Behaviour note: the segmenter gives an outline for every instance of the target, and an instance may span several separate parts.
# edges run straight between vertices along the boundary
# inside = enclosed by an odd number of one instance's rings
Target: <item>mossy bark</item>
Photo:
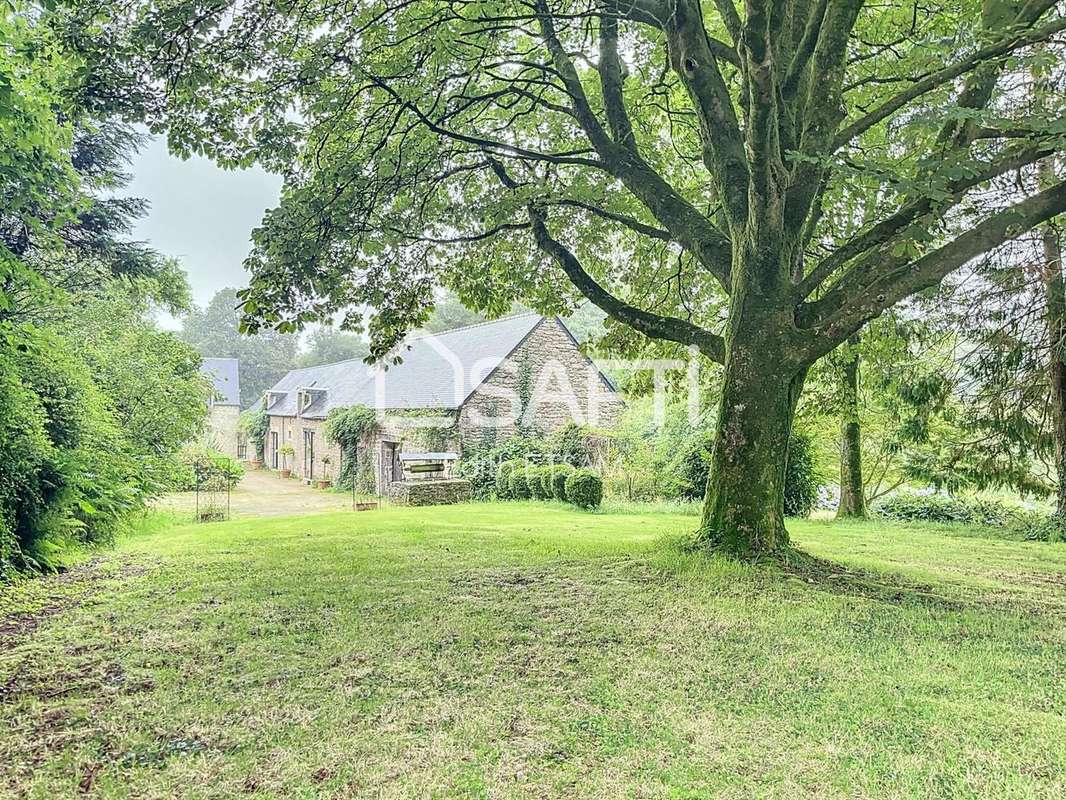
[[[717,431],[698,540],[703,547],[746,559],[782,553],[788,548],[789,539],[784,520],[784,483],[789,441],[797,403],[803,384],[805,369],[789,368],[769,357],[775,352],[769,342],[730,348],[725,366]]]
[[[844,364],[844,403],[841,436],[840,473],[840,497],[836,518],[862,518],[866,516],[861,459],[861,429],[858,406],[858,384],[859,354],[853,351]]]

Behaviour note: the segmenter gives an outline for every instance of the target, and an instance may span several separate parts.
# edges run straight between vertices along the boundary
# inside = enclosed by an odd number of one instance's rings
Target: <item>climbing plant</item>
[[[265,439],[270,427],[269,417],[264,410],[248,410],[241,413],[239,421],[239,432],[255,447],[255,459],[260,462],[264,462]]]
[[[342,456],[336,482],[337,488],[351,490],[359,472],[358,448],[361,442],[379,426],[374,410],[362,405],[355,405],[331,409],[325,423],[324,432],[327,443],[340,445]]]

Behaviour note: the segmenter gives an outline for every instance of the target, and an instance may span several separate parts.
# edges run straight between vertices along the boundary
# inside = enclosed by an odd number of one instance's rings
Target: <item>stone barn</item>
[[[605,429],[615,425],[624,404],[613,385],[581,350],[575,338],[559,318],[524,314],[407,340],[395,353],[402,361],[369,366],[358,359],[291,371],[265,393],[262,406],[271,420],[264,449],[267,466],[276,469],[290,468],[294,475],[309,480],[336,477],[342,456],[337,446],[326,443],[323,427],[330,410],[360,404],[376,411],[377,431],[365,447],[374,460],[374,479],[379,492],[403,478],[402,454],[449,451],[460,454],[467,448],[491,447],[522,430],[546,435],[570,421]]]
[[[239,363],[237,359],[229,358],[203,358],[201,371],[211,382],[214,391],[208,402],[209,409],[205,439],[208,444],[224,454],[238,459],[239,441],[240,389],[239,380]]]

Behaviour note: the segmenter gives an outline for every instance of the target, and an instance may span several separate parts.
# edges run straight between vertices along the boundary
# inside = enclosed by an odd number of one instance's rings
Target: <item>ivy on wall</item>
[[[325,422],[323,430],[327,443],[340,446],[342,456],[336,483],[337,488],[351,490],[358,479],[359,487],[365,489],[366,474],[373,476],[371,459],[363,459],[366,463],[360,464],[358,445],[378,429],[378,420],[374,411],[363,405],[354,405],[332,409]]]

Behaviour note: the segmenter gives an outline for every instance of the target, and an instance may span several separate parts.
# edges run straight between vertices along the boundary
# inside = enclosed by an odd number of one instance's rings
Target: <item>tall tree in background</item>
[[[365,358],[369,353],[368,343],[359,335],[340,331],[324,326],[313,331],[308,338],[304,351],[299,354],[295,366],[303,368],[349,360]]]
[[[1062,230],[1051,221],[1041,227],[1040,235],[1042,256],[1042,282],[1044,297],[1048,353],[1048,383],[1055,452],[1056,508],[1058,514],[1066,516],[1066,279],[1063,272]],[[1053,167],[1047,162],[1043,162],[1039,174],[1044,184],[1053,180]]]
[[[859,351],[860,337],[856,335],[849,339],[848,345],[843,354],[843,379],[842,383],[843,397],[841,416],[840,481],[840,495],[836,518],[861,518],[866,516],[865,489],[862,473],[862,444],[859,399],[859,372],[860,360]]]
[[[462,0],[388,0],[343,6],[324,0],[264,3],[145,0],[123,19],[85,18],[85,47],[138,76],[153,75],[167,96],[146,99],[145,112],[180,153],[195,150],[231,165],[259,161],[287,175],[282,200],[254,234],[251,287],[242,296],[248,327],[292,330],[351,306],[369,306],[372,354],[382,356],[423,318],[440,283],[494,314],[518,297],[541,310],[561,310],[583,294],[615,320],[649,336],[692,346],[724,367],[716,441],[699,537],[706,546],[748,556],[786,549],[782,494],[788,443],[797,401],[809,367],[886,309],[1066,209],[1066,183],[1058,182],[1022,200],[985,190],[998,178],[1063,148],[1062,126],[1046,117],[1024,115],[1000,80],[1007,66],[1066,29],[1055,0],[882,4],[837,0],[783,3],[681,0],[525,0],[487,4]],[[876,213],[857,226],[835,224],[855,193],[876,199]]]
[[[298,341],[294,335],[266,331],[253,335],[243,335],[240,330],[240,302],[236,289],[226,288],[218,291],[204,309],[194,308],[183,320],[182,340],[193,346],[203,357],[223,357],[240,359],[241,406],[247,407],[259,400],[263,393],[293,367],[296,360]]]

